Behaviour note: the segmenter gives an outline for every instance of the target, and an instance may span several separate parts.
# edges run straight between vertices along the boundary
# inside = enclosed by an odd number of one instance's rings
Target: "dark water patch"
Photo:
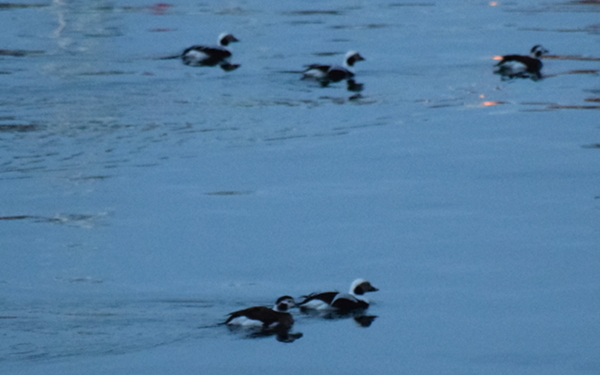
[[[206,192],[205,195],[214,196],[233,196],[250,195],[254,193],[251,191],[235,191],[231,190],[233,191],[220,191]]]
[[[57,277],[53,280],[59,281],[62,281],[71,284],[100,284],[104,282],[104,280],[87,276],[88,277],[75,277],[67,278]]]
[[[585,33],[596,34],[600,33],[600,25],[589,25],[589,26],[573,28],[555,28],[533,27],[520,27],[519,30],[525,31],[548,32],[571,33]]]
[[[17,215],[15,216],[6,216],[0,217],[0,220],[22,220],[27,219],[34,218],[33,216],[25,215]]]
[[[445,108],[462,106],[462,104],[455,104],[445,103],[441,103],[439,104],[435,104],[428,107],[429,108],[434,109]]]
[[[86,181],[101,180],[105,180],[113,176],[110,175],[91,175],[87,176],[83,176],[73,177],[68,180],[75,181]]]
[[[389,24],[372,24],[360,25],[353,24],[349,25],[334,25],[329,28],[336,29],[379,29],[391,27],[390,26]]]
[[[586,110],[593,109],[600,109],[600,105],[573,105],[553,103],[533,102],[522,102],[521,105],[532,106],[537,106],[541,108],[533,109],[528,109],[524,111],[548,111],[566,109],[582,109]]]
[[[78,74],[81,76],[105,76],[124,75],[131,75],[135,74],[135,72],[115,71],[99,71],[95,72],[83,72]]]
[[[9,124],[7,125],[0,125],[0,133],[11,133],[15,132],[16,133],[31,132],[36,131],[40,129],[40,126],[33,124]]]
[[[331,131],[335,131],[339,133],[339,135],[343,135],[348,134],[350,130],[359,129],[363,129],[367,128],[383,126],[388,125],[395,119],[391,118],[386,118],[384,119],[380,119],[374,123],[370,123],[358,124],[347,126],[333,127]]]
[[[155,167],[161,164],[157,163],[139,163],[141,164],[137,164],[133,165],[136,167],[143,168],[145,168]]]
[[[280,141],[296,139],[308,138],[308,135],[304,134],[299,134],[301,135],[290,135],[275,137],[269,137],[265,138],[265,141],[269,142],[274,141]]]
[[[314,52],[316,53],[312,53],[312,55],[322,57],[332,56],[344,54],[341,52]]]
[[[283,15],[299,15],[303,16],[318,15],[340,15],[345,14],[341,11],[337,10],[299,10],[297,11],[292,11],[282,12]]]
[[[574,0],[576,1],[572,1],[568,4],[581,5],[600,5],[600,0]]]
[[[544,55],[543,58],[546,59],[564,60],[585,61],[600,61],[600,57],[595,57],[576,55]]]
[[[88,214],[58,214],[52,217],[36,215],[9,215],[0,217],[0,220],[30,220],[37,223],[46,223],[91,228],[99,225],[99,219],[107,215],[103,214],[98,214],[94,215]]]
[[[12,50],[0,49],[0,56],[5,56],[22,57],[31,55],[42,54],[44,53],[44,51],[34,50]]]
[[[82,151],[78,152],[76,152],[70,155],[61,158],[58,160],[65,161],[66,161],[74,159],[84,155],[86,154]]]
[[[350,132],[346,130],[344,131],[334,131],[326,133],[317,133],[312,135],[311,137],[315,138],[328,137],[334,137],[348,135]]]
[[[215,128],[200,128],[196,129],[191,126],[175,130],[176,132],[181,134],[190,133],[201,133],[222,132],[226,132],[231,131],[233,132],[238,131],[241,129],[235,127]]]
[[[567,105],[553,104],[548,107],[550,109],[600,109],[600,105]]]
[[[318,98],[321,100],[331,101],[331,103],[340,105],[349,103],[359,105],[368,105],[373,104],[377,102],[376,100],[365,97],[358,93],[348,96],[339,97],[327,96],[322,96]]]
[[[435,6],[435,3],[392,3],[387,6],[391,7],[430,7]]]
[[[600,149],[600,143],[597,143],[593,144],[583,145],[582,148],[591,149]]]
[[[582,74],[594,74],[594,75],[598,74],[599,70],[589,69],[586,69],[582,70],[573,70],[561,73],[558,73],[551,76],[555,77],[553,76],[563,75]]]
[[[46,7],[49,5],[45,4],[34,4],[36,3],[28,4],[8,3],[0,3],[0,11],[5,10],[17,9],[28,8],[37,8]]]
[[[318,20],[297,20],[289,22],[290,25],[315,25],[322,24],[325,22]]]
[[[248,15],[252,13],[251,11],[245,9],[238,6],[233,6],[235,7],[224,8],[215,12],[214,14],[221,15],[232,15],[237,16],[244,15]]]
[[[162,27],[160,28],[152,28],[148,30],[151,32],[173,32],[178,30],[175,28]]]

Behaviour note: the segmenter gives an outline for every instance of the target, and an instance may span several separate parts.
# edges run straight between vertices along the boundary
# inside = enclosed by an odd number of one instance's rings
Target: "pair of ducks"
[[[266,330],[271,329],[290,329],[294,322],[293,316],[288,311],[295,306],[304,309],[327,310],[345,313],[363,310],[369,307],[369,303],[363,295],[368,292],[373,292],[379,290],[363,279],[357,279],[351,285],[349,293],[332,292],[314,293],[304,296],[302,302],[296,303],[293,297],[289,296],[283,296],[277,299],[274,307],[257,306],[248,308],[230,313],[228,318],[222,323],[230,326],[261,327]]]
[[[240,41],[231,34],[223,33],[218,38],[218,46],[211,46],[194,45],[184,50],[182,54],[171,56],[166,58],[181,58],[184,64],[190,66],[219,66],[225,71],[231,71],[237,69],[241,64],[231,64],[230,59],[233,54],[226,48],[230,43]],[[497,69],[493,72],[502,76],[502,80],[517,78],[530,78],[534,80],[542,79],[541,70],[543,65],[540,58],[549,52],[540,45],[536,45],[531,50],[529,56],[515,54],[502,56],[501,61],[496,65]],[[303,72],[303,79],[313,79],[325,86],[332,82],[347,81],[349,91],[360,91],[362,84],[356,83],[353,79],[354,73],[350,70],[356,62],[365,60],[360,54],[354,51],[349,51],[344,58],[343,66],[324,64],[309,64]]]
[[[185,65],[196,67],[203,66],[218,66],[225,71],[231,71],[238,68],[241,64],[232,64],[230,61],[232,54],[226,47],[233,42],[238,42],[239,40],[231,34],[223,33],[218,36],[218,46],[212,46],[194,45],[184,50],[182,54],[167,57],[164,59],[181,58]],[[314,79],[323,86],[327,86],[329,83],[347,80],[349,90],[354,91],[359,91],[361,85],[352,80],[354,73],[350,70],[356,62],[366,60],[357,52],[353,51],[349,51],[344,58],[343,66],[322,64],[315,64],[307,65],[305,70],[301,72],[303,75],[303,79]]]

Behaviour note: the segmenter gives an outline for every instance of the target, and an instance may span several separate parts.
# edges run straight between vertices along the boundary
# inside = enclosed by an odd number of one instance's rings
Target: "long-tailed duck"
[[[502,56],[502,60],[495,65],[497,68],[493,73],[501,75],[503,80],[515,78],[530,78],[533,80],[538,80],[542,78],[541,69],[543,65],[540,59],[544,54],[549,52],[540,45],[536,45],[531,50],[529,56],[521,55],[508,55]]]
[[[271,329],[279,327],[289,328],[293,325],[294,320],[291,314],[286,311],[296,306],[294,299],[290,296],[283,296],[278,298],[273,308],[262,306],[257,306],[248,308],[230,313],[226,321],[221,324],[249,327],[261,327],[264,329]]]
[[[328,309],[333,309],[339,311],[349,311],[361,309],[365,309],[369,307],[369,303],[363,295],[368,292],[379,291],[376,287],[372,286],[369,282],[363,279],[357,279],[351,284],[349,293],[341,293],[336,291],[319,293],[313,293],[303,297],[305,298],[302,302],[298,303],[298,306],[305,309],[315,309],[319,310]]]
[[[351,78],[355,75],[351,70],[356,62],[365,60],[358,52],[350,51],[346,53],[344,60],[343,66],[336,65],[314,64],[307,65],[305,70],[302,71],[303,75],[302,79],[313,79],[319,82],[322,86],[326,86],[332,82],[338,82],[345,79],[347,80]]]
[[[223,33],[218,36],[218,46],[209,46],[195,45],[185,49],[181,55],[179,55],[185,65],[194,67],[205,66],[214,66],[219,65],[224,71],[231,71],[236,69],[241,65],[237,64],[231,64],[229,61],[232,55],[232,53],[226,48],[230,43],[240,41],[231,34]]]

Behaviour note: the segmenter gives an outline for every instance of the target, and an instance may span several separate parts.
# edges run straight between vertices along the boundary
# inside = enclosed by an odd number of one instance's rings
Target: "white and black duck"
[[[365,60],[358,52],[350,51],[346,53],[343,63],[343,66],[322,64],[313,64],[307,65],[305,70],[301,72],[303,73],[302,79],[312,79],[318,81],[323,86],[327,86],[329,83],[342,81],[351,79],[355,74],[353,68],[356,62]]]
[[[370,282],[363,279],[357,279],[351,284],[349,293],[343,293],[335,291],[328,292],[314,293],[304,296],[304,300],[297,304],[301,309],[310,309],[323,310],[328,309],[342,312],[346,312],[356,310],[363,310],[369,308],[369,303],[365,296],[365,293],[379,291]]]
[[[497,69],[493,73],[501,75],[503,80],[515,78],[529,78],[533,80],[538,80],[542,78],[541,70],[543,65],[541,61],[541,57],[549,52],[540,45],[536,45],[531,50],[529,56],[523,55],[508,55],[502,56],[501,60],[496,65]]]
[[[231,326],[254,327],[262,327],[263,329],[290,328],[294,322],[292,315],[288,312],[291,308],[296,306],[294,299],[290,296],[283,296],[278,298],[275,304],[272,308],[264,306],[256,306],[237,311],[230,313],[228,318],[222,323]]]
[[[231,34],[223,33],[218,36],[218,45],[216,46],[194,45],[184,50],[182,54],[166,57],[166,59],[175,58],[181,58],[182,62],[186,65],[194,67],[208,67],[219,66],[225,71],[231,71],[236,69],[241,65],[230,63],[231,53],[227,46],[231,43],[240,41],[236,37]]]

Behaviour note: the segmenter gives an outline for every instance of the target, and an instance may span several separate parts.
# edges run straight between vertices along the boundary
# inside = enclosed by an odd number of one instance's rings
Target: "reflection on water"
[[[87,214],[57,214],[52,217],[47,217],[32,215],[17,215],[0,217],[0,220],[30,220],[37,223],[59,224],[87,228],[91,228],[100,226],[103,218],[104,218],[108,215],[105,213],[93,215]]]
[[[292,327],[277,327],[270,329],[253,328],[248,328],[236,326],[232,326],[228,325],[227,328],[232,332],[241,337],[250,339],[254,339],[274,337],[277,341],[285,343],[291,343],[303,337],[303,334],[299,332],[292,332]]]
[[[321,319],[328,320],[343,320],[352,319],[358,326],[366,328],[371,326],[372,324],[378,316],[376,315],[368,315],[365,310],[349,311],[345,312],[335,311],[322,311],[311,309],[301,308],[301,313],[305,316],[311,318]]]
[[[24,8],[36,8],[45,7],[48,5],[44,4],[34,4],[36,3],[26,4],[10,3],[6,2],[8,3],[0,3],[0,10],[6,10]]]
[[[45,52],[43,51],[37,51],[17,50],[12,50],[0,49],[0,56],[7,56],[20,57],[39,54],[43,54]]]

